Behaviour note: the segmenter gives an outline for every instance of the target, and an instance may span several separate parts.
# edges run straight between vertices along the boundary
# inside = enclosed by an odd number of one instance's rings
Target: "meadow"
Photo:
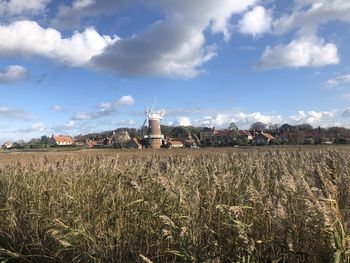
[[[350,147],[290,147],[234,149],[213,148],[209,149],[145,151],[121,151],[113,150],[37,153],[0,153],[0,261],[5,262],[214,262],[266,263],[293,262],[350,262]]]

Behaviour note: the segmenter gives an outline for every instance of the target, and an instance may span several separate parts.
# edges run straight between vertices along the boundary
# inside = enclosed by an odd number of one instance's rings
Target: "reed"
[[[5,262],[218,262],[256,263],[260,262],[350,262],[350,150],[346,148],[276,149],[271,150],[235,151],[213,154],[208,152],[199,154],[159,154],[137,156],[131,155],[127,158],[101,154],[66,155],[53,159],[43,156],[24,161],[14,161],[0,166],[0,260]]]

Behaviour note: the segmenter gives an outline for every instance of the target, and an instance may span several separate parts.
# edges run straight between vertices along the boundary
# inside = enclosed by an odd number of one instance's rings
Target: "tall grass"
[[[131,156],[127,159],[104,155],[79,157],[65,156],[55,161],[42,157],[28,163],[18,161],[0,167],[0,260],[7,262],[237,262],[245,263],[266,262],[350,262],[350,150],[343,148],[336,150],[283,150],[236,152],[221,154],[204,154],[199,156],[183,155],[168,156],[158,155],[140,158]]]

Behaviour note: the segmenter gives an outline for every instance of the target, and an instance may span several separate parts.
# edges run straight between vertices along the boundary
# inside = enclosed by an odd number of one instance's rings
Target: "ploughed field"
[[[288,148],[208,149],[145,151],[97,151],[30,153],[0,153],[0,260],[8,262],[223,262],[350,262],[350,147],[311,147],[307,148],[289,147]]]

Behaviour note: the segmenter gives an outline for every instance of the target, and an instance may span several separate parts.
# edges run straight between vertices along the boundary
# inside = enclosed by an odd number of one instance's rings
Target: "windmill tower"
[[[147,148],[156,149],[160,149],[162,144],[162,141],[164,137],[165,136],[161,134],[160,122],[163,118],[165,111],[163,110],[158,111],[154,111],[153,109],[155,102],[149,110],[145,109],[145,120],[142,127],[142,131],[144,131],[145,124],[146,124],[148,120],[148,125],[147,134],[143,135],[144,140],[145,139]]]

